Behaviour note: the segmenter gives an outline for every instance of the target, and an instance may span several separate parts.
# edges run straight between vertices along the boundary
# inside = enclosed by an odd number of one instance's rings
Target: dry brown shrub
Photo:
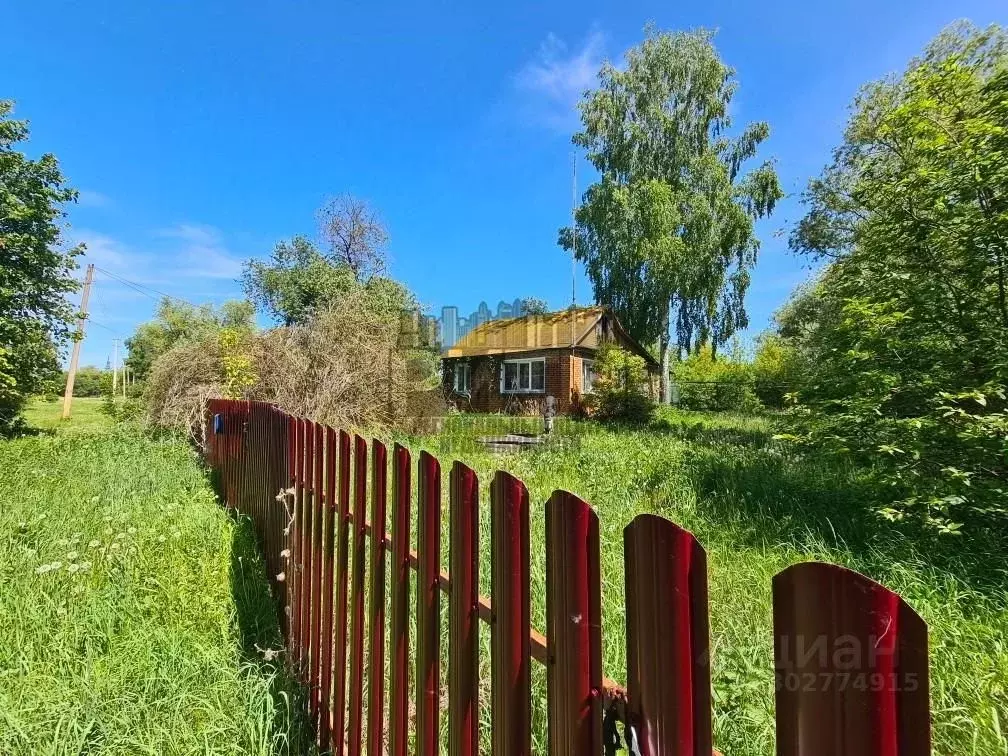
[[[351,293],[318,314],[310,324],[277,328],[254,335],[246,342],[256,380],[244,398],[272,402],[291,414],[344,429],[374,432],[390,426],[410,430],[444,413],[444,405],[437,394],[420,385],[414,368],[417,354],[401,347],[399,317],[377,317],[365,295]],[[205,399],[223,396],[224,378],[218,341],[215,337],[202,342],[179,345],[156,361],[148,390],[148,412],[155,424],[187,430],[196,440],[200,437]]]
[[[154,425],[185,431],[196,441],[201,440],[205,402],[209,399],[223,397],[224,375],[218,339],[214,336],[197,341],[181,342],[155,361],[148,377],[144,395],[148,418]]]

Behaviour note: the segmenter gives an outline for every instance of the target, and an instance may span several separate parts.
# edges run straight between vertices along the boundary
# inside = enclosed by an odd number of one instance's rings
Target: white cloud
[[[119,269],[126,269],[133,266],[135,262],[135,253],[119,240],[102,233],[86,229],[78,229],[73,232],[76,242],[84,243],[86,247],[84,259],[86,263],[93,263],[97,266],[114,270]]]
[[[242,268],[242,259],[227,248],[221,232],[212,226],[193,224],[180,224],[171,228],[160,231],[159,236],[177,241],[180,245],[175,251],[179,267],[178,272],[192,278],[235,279],[240,275]]]
[[[104,208],[112,206],[114,204],[112,199],[106,195],[100,192],[91,190],[79,190],[77,204],[82,207],[95,208]]]
[[[514,81],[516,88],[526,97],[524,112],[531,120],[557,130],[568,131],[576,124],[577,118],[576,106],[583,92],[594,85],[604,58],[604,34],[593,30],[578,49],[571,50],[567,44],[551,32],[542,44],[534,59],[528,62],[516,75]]]

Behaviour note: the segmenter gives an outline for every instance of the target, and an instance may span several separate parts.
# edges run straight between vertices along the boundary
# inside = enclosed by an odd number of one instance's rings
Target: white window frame
[[[464,394],[470,393],[471,381],[471,367],[469,363],[455,363],[453,374],[453,386],[455,393]],[[464,381],[459,380],[464,375]]]
[[[500,392],[502,395],[507,394],[546,394],[546,357],[539,357],[537,358],[509,359],[502,361],[500,372]],[[529,382],[529,388],[519,388],[514,390],[506,387],[505,384],[506,366],[510,364],[518,365],[517,369],[520,382],[521,368],[522,363],[528,365]],[[543,367],[543,387],[540,389],[532,388],[532,363],[541,363]]]
[[[594,392],[594,379],[597,378],[594,369],[595,359],[581,358],[581,384],[582,394],[589,394]]]

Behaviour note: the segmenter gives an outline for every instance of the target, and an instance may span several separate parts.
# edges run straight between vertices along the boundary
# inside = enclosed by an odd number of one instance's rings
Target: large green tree
[[[210,305],[195,306],[185,302],[165,297],[160,302],[154,319],[139,326],[134,334],[125,341],[129,355],[125,362],[139,379],[145,379],[155,361],[178,343],[199,340],[227,328],[250,331],[255,328],[254,307],[250,302],[238,300],[225,301],[218,310]]]
[[[737,85],[733,71],[719,59],[710,31],[659,33],[649,30],[643,44],[628,51],[624,69],[605,63],[599,75],[599,87],[586,93],[580,104],[583,129],[573,137],[601,176],[587,191],[575,215],[577,258],[584,262],[598,302],[611,307],[633,336],[643,343],[658,343],[661,357],[663,401],[670,402],[669,367],[674,327],[676,347],[689,351],[708,343],[715,350],[749,322],[743,303],[759,245],[753,221],[770,213],[782,194],[773,165],[766,161],[747,174],[741,171],[770,133],[766,123],[752,123],[732,137],[729,107]],[[572,229],[562,229],[559,243],[569,250],[576,243]]]
[[[29,132],[27,122],[11,118],[12,102],[0,100],[0,427],[9,428],[17,416],[25,398],[32,393],[42,390],[59,375],[60,349],[72,335],[73,308],[66,297],[79,287],[72,272],[76,269],[75,257],[83,251],[83,247],[65,248],[61,236],[64,214],[63,205],[76,199],[76,192],[67,185],[55,157],[49,153],[33,160],[20,151],[19,145],[28,139]]]
[[[902,76],[868,84],[856,98],[843,143],[822,175],[811,182],[804,197],[808,210],[791,237],[792,249],[829,263],[819,278],[778,315],[782,335],[799,347],[809,371],[805,399],[832,413],[842,423],[833,429],[843,448],[891,458],[889,482],[908,495],[893,517],[914,509],[926,520],[940,523],[1008,508],[987,506],[1003,495],[1008,468],[1008,425],[1004,414],[1008,361],[1008,35],[998,26],[983,30],[962,23],[945,30]]]
[[[252,259],[246,262],[242,280],[246,294],[255,305],[275,320],[287,326],[309,323],[326,305],[352,293],[365,293],[364,300],[377,317],[398,319],[402,310],[416,311],[417,304],[412,294],[397,282],[382,275],[387,266],[386,251],[388,236],[376,213],[363,201],[345,193],[326,203],[318,212],[321,248],[305,236],[299,235],[277,244],[268,260]]]

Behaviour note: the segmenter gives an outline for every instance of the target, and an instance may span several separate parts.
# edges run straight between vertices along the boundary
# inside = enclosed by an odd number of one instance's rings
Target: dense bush
[[[655,406],[648,393],[648,374],[644,359],[612,344],[605,344],[597,351],[594,364],[595,378],[592,394],[587,395],[586,400],[593,416],[600,420],[639,424],[648,422]]]
[[[145,395],[149,416],[156,425],[182,429],[200,438],[206,399],[222,397],[270,401],[293,414],[338,427],[353,428],[404,427],[418,417],[440,412],[432,408],[423,366],[430,362],[416,349],[403,345],[400,312],[375,309],[367,291],[356,289],[323,307],[307,322],[263,331],[238,333],[228,329],[193,341],[182,341],[153,363]]]
[[[680,408],[694,410],[737,411],[752,411],[760,408],[761,404],[756,394],[752,365],[745,361],[740,349],[735,349],[732,354],[715,356],[710,346],[704,346],[684,360],[677,363],[673,370],[673,381],[679,393],[678,400]]]
[[[751,366],[751,372],[756,396],[764,406],[779,409],[789,405],[801,386],[806,371],[802,364],[798,350],[775,333],[763,333],[757,341],[756,349]]]
[[[800,391],[801,400],[826,421],[817,424],[809,439],[819,447],[871,464],[877,478],[881,513],[955,533],[959,527],[999,529],[1008,521],[1008,415],[1005,411],[1008,388],[1008,124],[1008,34],[997,26],[983,31],[962,24],[945,31],[902,77],[869,84],[858,96],[841,146],[823,175],[810,183],[804,199],[809,209],[790,240],[795,250],[829,262],[818,280],[803,290],[777,315],[780,334],[798,351],[810,374]]]
[[[94,366],[84,366],[77,371],[74,383],[74,397],[99,397],[111,393],[112,385],[112,371],[104,371]],[[65,384],[66,374],[65,372],[61,383]]]

